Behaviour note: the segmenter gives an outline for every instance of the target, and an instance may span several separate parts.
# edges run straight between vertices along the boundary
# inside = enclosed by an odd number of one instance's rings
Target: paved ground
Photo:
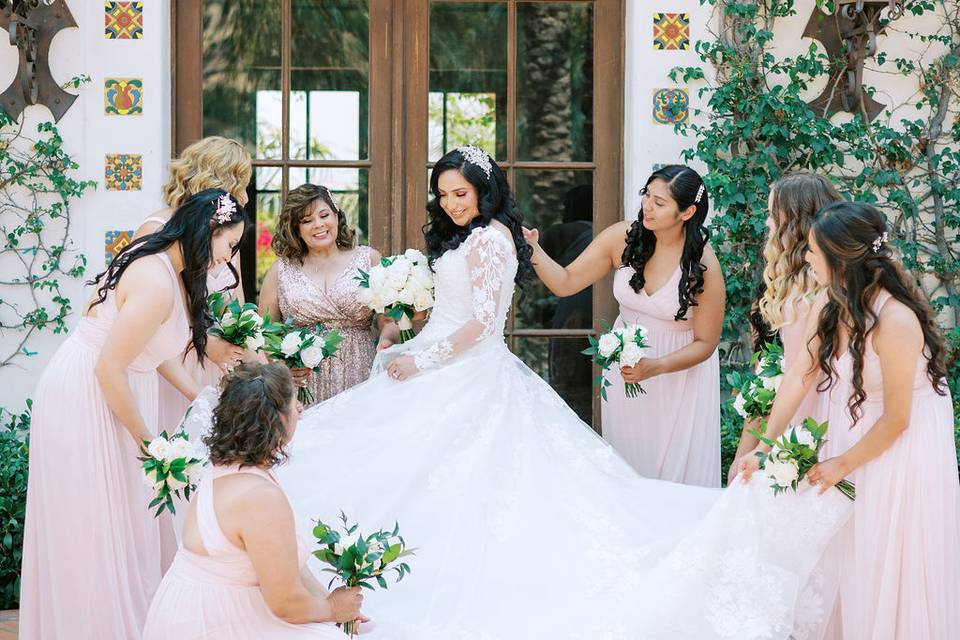
[[[0,640],[17,640],[18,634],[18,611],[14,610],[10,611],[0,611]]]

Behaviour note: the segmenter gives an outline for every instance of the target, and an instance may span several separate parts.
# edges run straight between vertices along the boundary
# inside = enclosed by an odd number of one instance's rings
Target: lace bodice
[[[514,292],[514,280],[518,265],[514,243],[495,226],[477,227],[459,247],[444,254],[435,262],[435,303],[429,322],[421,334],[420,344],[432,343],[415,355],[416,365],[420,371],[436,367],[460,353],[488,340],[494,340],[502,344],[506,316]]]

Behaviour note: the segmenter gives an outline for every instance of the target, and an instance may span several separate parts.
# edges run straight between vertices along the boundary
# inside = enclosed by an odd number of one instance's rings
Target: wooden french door
[[[258,224],[243,248],[244,281],[251,297],[271,260],[268,241],[285,192],[306,181],[327,185],[337,196],[363,240],[387,254],[421,244],[430,168],[443,153],[462,144],[480,144],[504,167],[528,225],[539,227],[547,251],[562,262],[570,262],[599,230],[623,218],[623,120],[624,0],[178,0],[173,7],[174,147],[177,151],[206,134],[239,138],[254,155],[255,170],[249,207]],[[556,388],[585,420],[597,416],[591,368],[580,351],[601,320],[613,321],[615,312],[609,280],[574,297],[557,299],[535,282],[517,300],[507,327],[511,348]]]

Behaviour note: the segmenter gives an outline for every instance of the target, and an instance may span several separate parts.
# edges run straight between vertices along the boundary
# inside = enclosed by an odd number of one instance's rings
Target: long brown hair
[[[299,225],[314,202],[322,199],[338,217],[336,246],[342,249],[349,249],[354,246],[355,234],[348,224],[345,213],[339,208],[327,187],[306,183],[288,192],[277,223],[276,232],[271,241],[271,247],[278,257],[296,261],[302,265],[308,251],[307,246],[299,232]]]
[[[824,392],[831,387],[837,374],[832,359],[840,356],[840,328],[848,333],[848,351],[853,361],[853,391],[847,403],[854,425],[862,415],[861,407],[866,399],[863,383],[863,354],[870,335],[876,327],[877,315],[872,307],[875,297],[883,290],[912,310],[918,319],[923,333],[927,375],[937,393],[946,395],[945,343],[930,307],[895,257],[885,236],[888,232],[885,218],[879,210],[868,204],[853,202],[840,202],[827,205],[817,215],[811,230],[830,270],[828,300],[819,317],[817,335],[821,343],[817,363],[826,376],[817,389]]]
[[[806,172],[796,172],[784,175],[771,186],[772,204],[770,213],[776,224],[776,230],[768,235],[764,250],[765,266],[763,271],[764,291],[758,303],[759,310],[771,329],[776,330],[798,319],[785,312],[785,303],[791,296],[797,296],[798,300],[811,305],[816,295],[822,288],[817,282],[805,260],[809,233],[816,213],[828,204],[843,200],[834,186],[826,177]]]
[[[203,440],[209,451],[209,459],[212,464],[223,466],[237,464],[245,466],[272,467],[286,459],[287,430],[282,419],[289,409],[295,388],[288,367],[277,364],[243,363],[222,380],[219,404],[214,411],[212,430]]]

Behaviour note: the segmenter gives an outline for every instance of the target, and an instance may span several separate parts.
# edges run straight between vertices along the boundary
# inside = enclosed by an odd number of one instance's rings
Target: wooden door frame
[[[369,0],[370,14],[369,200],[370,244],[386,254],[400,252],[409,246],[423,246],[422,230],[427,199],[425,177],[428,158],[429,22],[429,0]],[[594,0],[594,96],[593,161],[581,165],[593,170],[593,219],[596,232],[624,219],[624,97],[626,0]],[[179,0],[171,4],[172,149],[177,153],[202,136],[202,44],[203,0]],[[612,322],[618,312],[612,289],[612,275],[606,277],[593,288],[593,331],[601,331],[601,322]],[[536,331],[540,336],[572,335],[568,330]],[[599,400],[594,398],[594,426],[599,430]],[[513,74],[515,47],[508,47],[508,66]],[[523,167],[551,168],[552,163],[523,163]],[[509,115],[515,114],[516,104],[509,104]],[[566,168],[579,168],[566,162]]]

